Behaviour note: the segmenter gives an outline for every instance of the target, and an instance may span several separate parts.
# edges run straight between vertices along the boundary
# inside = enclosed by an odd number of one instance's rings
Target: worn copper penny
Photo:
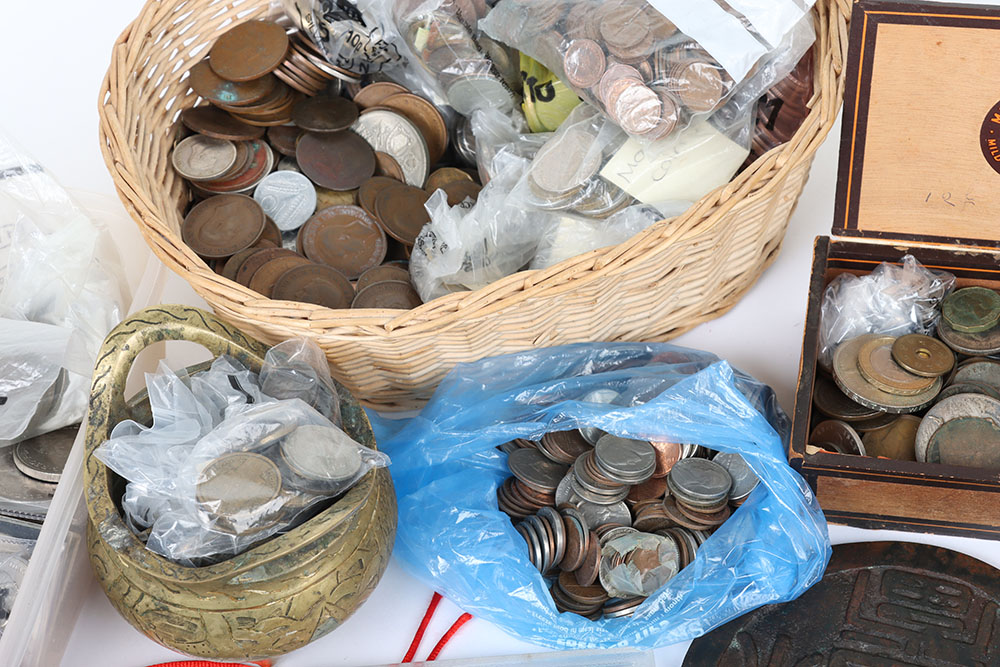
[[[581,522],[571,516],[563,514],[562,518],[566,535],[566,548],[563,560],[558,565],[566,573],[575,571],[583,562],[586,555],[586,531]]]
[[[663,497],[667,489],[667,484],[666,479],[662,477],[658,478],[654,477],[640,484],[631,487],[627,499],[634,502],[639,502],[646,500],[658,499]]]
[[[251,246],[260,238],[265,225],[265,216],[259,205],[252,198],[242,195],[229,194],[212,197],[194,206],[184,219],[181,231],[184,242],[200,256],[210,258],[225,258]]]
[[[606,104],[610,93],[613,87],[617,85],[623,80],[633,80],[642,82],[640,73],[634,68],[630,66],[616,63],[608,67],[594,90],[600,101]]]
[[[664,500],[663,504],[664,510],[670,520],[680,526],[693,530],[703,530],[709,528],[710,525],[702,522],[692,520],[679,509],[676,500],[673,496],[667,496]]]
[[[582,586],[591,586],[597,579],[599,574],[601,561],[601,550],[598,538],[591,530],[588,535],[588,543],[587,550],[584,561],[581,565],[575,572],[575,579],[578,584]]]
[[[985,332],[997,325],[1000,320],[1000,295],[994,290],[982,287],[974,286],[960,289],[948,295],[942,302],[941,310],[943,319],[950,327],[959,332],[967,334],[972,334]]]
[[[346,309],[350,307],[355,291],[345,276],[336,269],[322,264],[311,264],[294,267],[282,275],[275,284],[271,296],[274,300],[284,300],[315,304],[334,309]]]
[[[360,292],[369,286],[376,283],[387,281],[395,281],[410,282],[410,276],[409,271],[399,266],[387,264],[384,264],[367,270],[357,279],[355,287],[356,291]]]
[[[201,106],[182,110],[180,117],[182,123],[191,130],[210,137],[234,141],[239,141],[259,138],[264,134],[264,129],[243,123],[221,109],[213,106]]]
[[[599,82],[605,71],[607,63],[604,51],[598,43],[588,39],[575,39],[568,46],[563,56],[563,68],[570,84],[578,88],[590,88]]]
[[[278,279],[289,270],[297,266],[313,264],[308,259],[294,254],[292,255],[284,255],[276,257],[263,264],[253,275],[248,286],[251,290],[266,297],[271,297],[273,288]]]
[[[227,279],[235,281],[239,269],[249,256],[263,249],[256,246],[244,249],[231,256],[225,263],[222,270],[221,275]]]
[[[424,189],[431,194],[438,189],[442,188],[449,183],[458,182],[473,182],[472,176],[464,170],[453,167],[443,167],[436,170],[429,175],[424,185]]]
[[[939,340],[932,337],[920,334],[910,334],[899,337],[893,344],[891,350],[893,359],[903,368],[913,374],[925,377],[936,377],[949,372],[953,368],[955,361],[955,356],[951,349]]]
[[[273,147],[283,155],[295,158],[297,140],[302,134],[301,128],[291,125],[280,125],[267,128],[267,137]]]
[[[858,368],[865,379],[880,389],[897,395],[910,396],[924,392],[936,381],[935,377],[922,377],[908,372],[893,359],[891,351],[895,338],[891,336],[878,336],[868,340],[858,351]]]
[[[430,221],[430,217],[424,206],[429,196],[427,192],[420,188],[407,185],[398,185],[380,190],[375,201],[376,214],[388,235],[408,245],[413,245],[424,226]]]
[[[662,104],[659,95],[639,80],[624,80],[626,84],[620,84],[613,87],[607,100],[607,110],[618,122],[622,129],[631,134],[645,134],[651,132],[657,128],[661,119]]]
[[[266,241],[271,243],[275,247],[280,247],[282,244],[281,232],[274,221],[269,216],[265,216],[265,227],[256,245],[260,246],[261,243]]]
[[[212,69],[220,76],[229,81],[240,82],[257,79],[275,70],[285,58],[289,45],[289,41],[284,28],[275,23],[267,21],[248,21],[230,29],[216,40],[209,53],[209,58]]]
[[[842,454],[865,456],[866,452],[861,438],[856,431],[845,422],[837,420],[826,420],[815,426],[810,434],[809,443],[813,445],[833,450]]]
[[[362,88],[354,97],[353,100],[357,106],[363,109],[380,105],[384,99],[396,94],[407,93],[411,92],[402,86],[391,82],[376,82]]]
[[[237,83],[223,79],[213,71],[207,60],[203,60],[192,67],[189,80],[191,88],[200,96],[214,103],[222,105],[249,105],[264,99],[273,92],[278,83],[277,79],[271,75],[243,83]]]
[[[412,284],[408,281],[384,281],[372,284],[360,291],[354,299],[351,307],[356,309],[365,308],[395,309],[408,310],[418,307],[423,303]]]
[[[375,158],[373,148],[361,137],[350,130],[341,132],[323,134],[307,133],[297,142],[296,158],[303,173],[318,185],[336,191],[345,191],[357,188],[374,175],[375,167]]]
[[[417,95],[410,93],[399,93],[383,98],[379,106],[395,110],[402,114],[418,127],[427,144],[430,157],[430,164],[435,164],[443,157],[448,145],[448,129],[441,114],[431,102]]]
[[[866,455],[876,457],[882,457],[899,460],[916,461],[915,448],[916,434],[922,419],[911,415],[902,415],[895,419],[888,427],[866,433],[862,439]]]
[[[480,185],[472,181],[456,181],[445,184],[441,189],[447,194],[447,202],[449,206],[457,206],[464,203],[467,199],[475,203],[482,188]]]
[[[391,178],[401,182],[405,181],[405,176],[402,168],[395,158],[387,153],[380,151],[375,151],[376,166],[375,175]]]
[[[384,232],[369,214],[358,206],[333,206],[319,211],[303,225],[299,236],[305,256],[314,261],[328,265],[339,270],[349,279],[356,279],[365,271],[381,263],[386,253],[386,240]]]
[[[266,263],[278,257],[287,256],[298,256],[294,252],[280,247],[262,249],[248,256],[237,270],[236,275],[236,282],[244,286],[248,287],[257,271]]]
[[[349,129],[358,118],[358,107],[354,102],[339,96],[322,95],[303,99],[294,106],[292,118],[296,126],[306,131],[320,133],[338,132]]]
[[[375,176],[363,183],[358,190],[357,203],[370,214],[377,216],[376,209],[376,200],[379,193],[388,188],[404,184],[397,179],[381,176]]]
[[[828,417],[849,422],[854,422],[873,418],[879,414],[879,410],[863,406],[849,398],[834,382],[823,375],[817,375],[813,392],[813,400],[818,410]]]
[[[683,446],[677,443],[667,442],[649,441],[655,451],[656,461],[656,467],[652,477],[657,478],[661,478],[666,477],[672,467],[681,459],[683,452]]]
[[[675,92],[687,108],[694,112],[701,113],[710,111],[717,106],[724,96],[724,85],[722,77],[718,69],[710,63],[696,61],[673,69],[669,80],[674,82]]]

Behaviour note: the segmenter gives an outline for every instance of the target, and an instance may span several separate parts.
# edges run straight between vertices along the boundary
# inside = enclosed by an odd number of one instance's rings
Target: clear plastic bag
[[[596,249],[621,243],[654,224],[662,219],[660,211],[652,207],[644,206],[631,206],[605,220],[593,220],[582,216],[564,215],[556,217],[555,224],[548,228],[538,244],[535,255],[530,264],[529,269],[544,269],[570,258]]]
[[[789,467],[784,453],[790,427],[771,390],[710,354],[667,344],[575,344],[502,356],[457,366],[444,380],[424,410],[393,435],[378,438],[393,459],[393,474],[400,509],[395,555],[415,574],[467,611],[526,641],[558,649],[623,646],[655,647],[690,639],[761,605],[794,599],[821,577],[831,552],[825,518],[807,484]],[[496,447],[518,437],[536,440],[549,431],[594,427],[621,437],[698,444],[718,451],[739,453],[761,481],[738,510],[699,547],[695,559],[626,618],[590,621],[574,614],[557,613],[543,577],[530,562],[524,541],[497,505],[496,490],[509,474],[505,455]],[[583,398],[598,388],[617,393],[613,403],[596,403]],[[377,436],[384,429],[376,418]]]
[[[794,0],[741,0],[724,4],[711,0],[700,0],[695,3],[666,0],[501,0],[479,25],[492,38],[526,53],[560,76],[581,98],[600,109],[631,136],[649,140],[662,138],[732,101],[748,110],[771,85],[786,75],[816,38],[808,11],[813,3]]]
[[[947,272],[926,269],[911,255],[905,255],[900,264],[882,262],[869,274],[860,277],[846,272],[834,279],[825,289],[821,311],[820,342],[820,364],[830,368],[834,351],[842,342],[867,333],[875,333],[898,336],[910,333],[933,334],[939,318],[941,301],[954,288],[955,276]]]
[[[0,434],[0,444],[8,444],[79,422],[85,411],[95,357],[108,331],[121,319],[125,297],[121,265],[111,237],[102,225],[89,219],[41,166],[25,155],[7,138],[0,134],[0,331],[0,367],[18,370],[0,375]],[[29,416],[13,407],[35,405]]]
[[[291,529],[347,491],[371,469],[388,465],[388,457],[355,442],[326,415],[341,417],[324,355],[313,342],[298,338],[275,346],[268,354],[260,377],[229,357],[218,357],[207,371],[182,379],[164,366],[146,380],[154,422],[150,428],[130,420],[119,423],[94,455],[128,481],[122,503],[126,523],[154,552],[182,565],[200,565],[230,558],[279,533]],[[278,390],[283,399],[266,393],[265,389]]]

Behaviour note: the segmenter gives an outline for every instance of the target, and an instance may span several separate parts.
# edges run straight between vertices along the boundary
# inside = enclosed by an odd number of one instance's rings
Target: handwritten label
[[[948,191],[935,192],[934,190],[926,193],[924,200],[924,204],[946,206],[961,211],[969,207],[976,205],[975,197],[969,193],[962,195]]]

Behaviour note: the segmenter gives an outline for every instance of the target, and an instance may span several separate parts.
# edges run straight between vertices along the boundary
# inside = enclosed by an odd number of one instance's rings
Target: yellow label
[[[546,132],[555,131],[575,107],[582,102],[580,98],[550,71],[538,62],[521,53],[520,66],[523,85],[523,108],[531,132]]]
[[[421,52],[426,48],[429,38],[429,31],[423,27],[419,27],[413,37],[413,44],[414,48],[417,52]]]

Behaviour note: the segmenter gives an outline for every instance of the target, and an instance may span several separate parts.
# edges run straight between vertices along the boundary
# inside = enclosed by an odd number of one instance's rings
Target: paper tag
[[[644,145],[634,139],[628,139],[602,169],[600,175],[644,203],[651,204],[672,201],[696,201],[715,188],[728,183],[749,154],[749,150],[737,144],[704,120],[693,124],[683,131],[656,142]]]

